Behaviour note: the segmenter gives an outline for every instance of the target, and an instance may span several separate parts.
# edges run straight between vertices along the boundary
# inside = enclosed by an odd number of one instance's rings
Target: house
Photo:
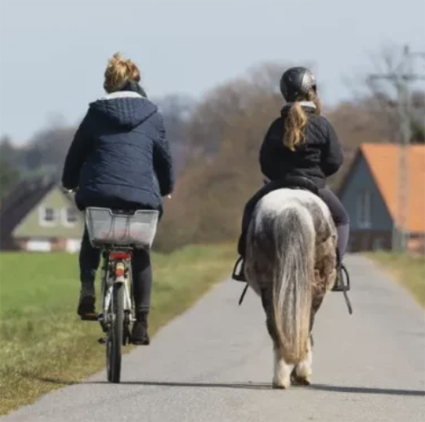
[[[71,196],[64,194],[56,180],[44,177],[35,179],[23,180],[3,202],[0,212],[0,250],[19,250],[43,252],[60,251],[76,252],[79,250],[84,226],[84,216],[76,207]]]
[[[407,171],[405,197],[403,202],[405,218],[397,209],[399,194],[398,186],[399,168],[399,160],[401,152],[401,147],[395,144],[362,144],[358,150],[355,158],[340,187],[338,194],[349,214],[351,220],[350,251],[381,250],[388,250],[392,249],[393,232],[398,233],[402,230],[408,237],[408,249],[423,253],[425,249],[425,145],[411,145],[406,148],[406,155]]]

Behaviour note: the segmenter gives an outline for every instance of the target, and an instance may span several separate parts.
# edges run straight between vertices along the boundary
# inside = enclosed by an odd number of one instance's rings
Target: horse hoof
[[[272,388],[274,389],[285,390],[289,389],[290,385],[291,384],[285,384],[274,382],[273,381]]]
[[[311,385],[311,381],[310,378],[307,377],[293,376],[291,378],[291,384],[295,386],[307,386]]]

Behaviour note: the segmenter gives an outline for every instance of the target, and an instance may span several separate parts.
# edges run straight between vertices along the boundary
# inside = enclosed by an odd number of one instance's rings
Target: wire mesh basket
[[[149,210],[137,210],[134,214],[120,213],[114,213],[111,209],[103,208],[90,207],[86,209],[85,217],[87,228],[91,244],[96,247],[109,246],[120,246],[133,247],[139,249],[150,249],[152,245],[156,232],[159,215],[159,211]]]

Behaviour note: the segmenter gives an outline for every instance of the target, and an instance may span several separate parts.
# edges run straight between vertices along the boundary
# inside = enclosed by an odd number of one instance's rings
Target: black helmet
[[[295,101],[301,97],[305,96],[312,88],[316,93],[316,81],[315,77],[312,72],[307,69],[303,67],[293,67],[284,72],[281,78],[280,83],[280,88],[283,95],[286,101],[291,102]]]

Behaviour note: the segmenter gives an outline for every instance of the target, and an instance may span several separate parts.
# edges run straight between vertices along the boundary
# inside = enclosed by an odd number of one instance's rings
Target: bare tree
[[[398,141],[401,135],[399,130],[403,125],[403,120],[407,119],[411,134],[411,142],[423,142],[425,121],[425,93],[423,81],[425,81],[425,73],[421,72],[418,60],[415,60],[415,55],[410,52],[407,47],[401,48],[394,45],[383,47],[380,53],[372,59],[375,71],[367,76],[365,80],[365,85],[370,93],[369,110],[374,114],[385,118],[388,129],[389,138],[393,141]]]
[[[195,106],[195,103],[193,99],[189,97],[180,95],[168,95],[168,96],[158,99],[157,102],[164,119],[164,123],[170,143],[172,153],[176,172],[178,175],[183,170],[188,152],[188,148],[186,140],[186,127]]]

